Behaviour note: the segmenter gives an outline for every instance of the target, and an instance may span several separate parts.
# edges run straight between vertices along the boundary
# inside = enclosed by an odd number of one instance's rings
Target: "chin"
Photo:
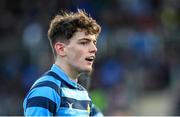
[[[87,68],[80,70],[83,72],[91,72],[92,70],[92,66],[91,68]]]

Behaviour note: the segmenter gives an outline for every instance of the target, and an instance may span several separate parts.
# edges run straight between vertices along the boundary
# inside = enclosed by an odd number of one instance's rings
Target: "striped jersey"
[[[50,71],[49,71],[39,78],[32,86],[30,90],[26,96],[23,103],[24,113],[25,116],[89,116],[98,115],[102,116],[102,114],[95,109],[93,105],[86,89],[79,84],[71,80],[62,69],[60,69],[57,65],[53,64]]]

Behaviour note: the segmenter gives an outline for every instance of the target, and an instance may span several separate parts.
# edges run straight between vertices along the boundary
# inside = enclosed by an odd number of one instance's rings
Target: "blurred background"
[[[34,81],[44,72],[50,68],[53,61],[53,57],[47,37],[47,32],[50,20],[62,9],[74,11],[78,8],[85,9],[102,27],[102,32],[99,37],[97,45],[98,49],[97,57],[94,66],[94,70],[90,78],[84,78],[82,82],[88,87],[94,102],[102,111],[104,115],[115,116],[136,115],[134,116],[145,115],[160,115],[164,116],[173,115],[180,115],[180,95],[178,90],[180,90],[180,11],[180,0],[63,0],[0,0],[0,81],[0,116],[15,115],[23,115],[22,103],[25,95]]]

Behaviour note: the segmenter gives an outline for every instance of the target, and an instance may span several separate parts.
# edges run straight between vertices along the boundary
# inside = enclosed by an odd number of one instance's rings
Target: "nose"
[[[97,52],[97,48],[95,44],[92,44],[89,50],[90,53],[96,53]]]

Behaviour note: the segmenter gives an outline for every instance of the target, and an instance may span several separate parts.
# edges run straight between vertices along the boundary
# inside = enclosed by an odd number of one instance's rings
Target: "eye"
[[[83,41],[79,43],[83,45],[85,45],[89,43],[87,41]]]

